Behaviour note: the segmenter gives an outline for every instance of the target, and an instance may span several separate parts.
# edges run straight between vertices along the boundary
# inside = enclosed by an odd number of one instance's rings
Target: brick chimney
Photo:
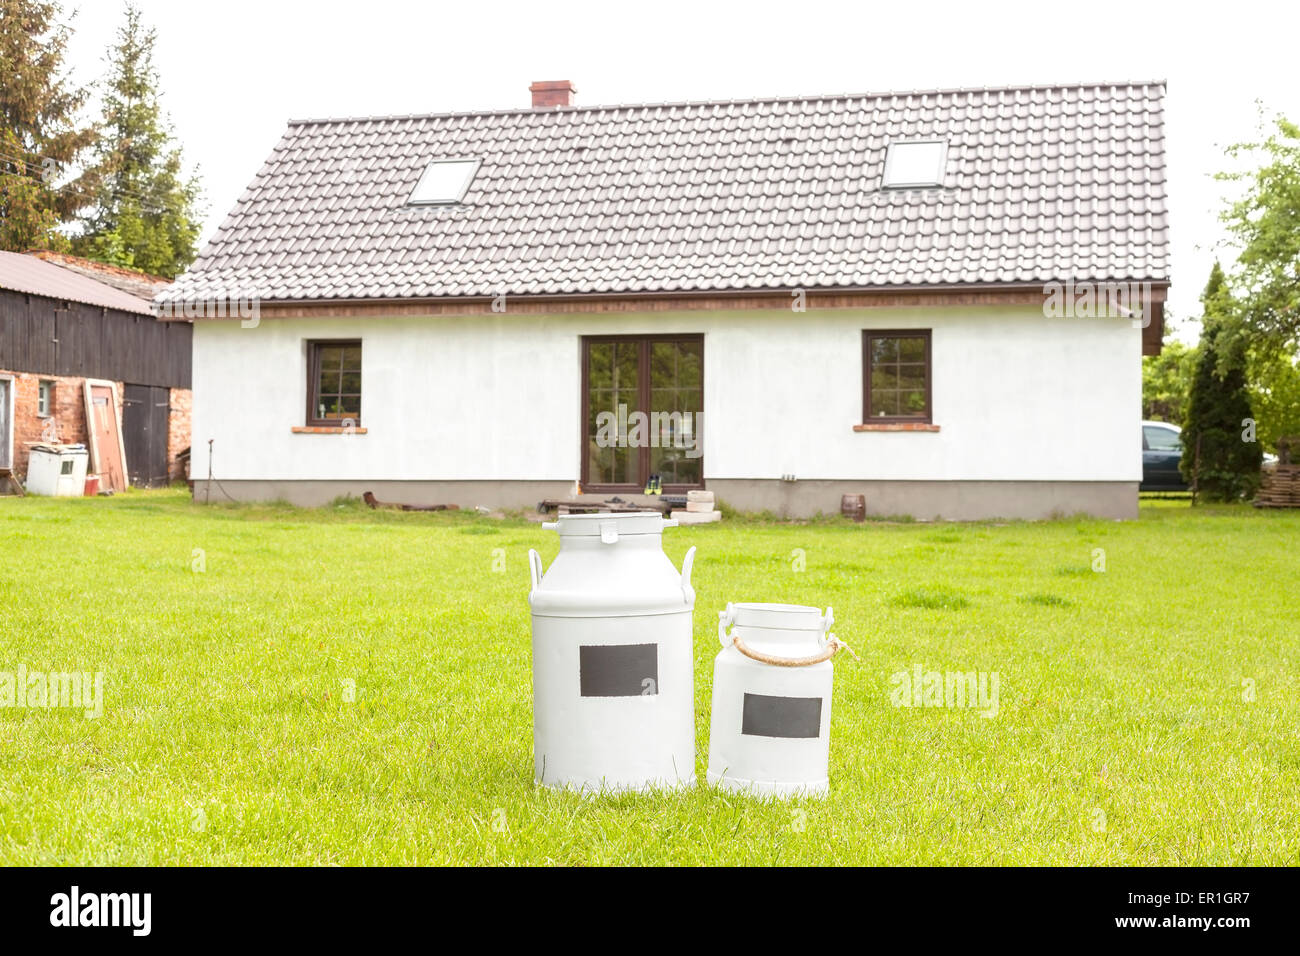
[[[571,81],[567,80],[559,81],[534,81],[529,88],[532,98],[532,109],[547,109],[573,106],[573,95],[577,92]]]

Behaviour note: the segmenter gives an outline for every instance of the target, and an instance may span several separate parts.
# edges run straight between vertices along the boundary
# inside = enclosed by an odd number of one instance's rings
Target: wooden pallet
[[[1274,469],[1263,471],[1261,486],[1253,503],[1257,507],[1300,508],[1300,464],[1277,464]]]

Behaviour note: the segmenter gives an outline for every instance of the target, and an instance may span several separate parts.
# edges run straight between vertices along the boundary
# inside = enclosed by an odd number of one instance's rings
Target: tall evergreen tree
[[[0,0],[0,249],[17,252],[32,249],[66,249],[68,242],[58,227],[73,221],[94,187],[95,173],[76,170],[84,153],[95,139],[95,129],[78,123],[78,113],[86,101],[87,91],[70,83],[63,66],[70,27],[60,22],[61,6],[52,0]]]
[[[1190,392],[1182,433],[1184,448],[1180,466],[1184,478],[1209,500],[1232,501],[1253,493],[1258,484],[1262,450],[1250,424],[1253,420],[1247,388],[1246,355],[1243,336],[1238,335],[1233,300],[1222,269],[1216,261],[1202,297],[1203,314],[1200,350]]]
[[[193,260],[197,252],[199,187],[197,177],[184,177],[180,147],[176,145],[160,104],[158,75],[152,60],[157,31],[144,25],[139,10],[128,2],[125,21],[108,56],[109,69],[103,96],[103,131],[96,149],[103,179],[93,207],[84,220],[84,231],[74,242],[74,248],[82,255],[170,277],[181,273]]]

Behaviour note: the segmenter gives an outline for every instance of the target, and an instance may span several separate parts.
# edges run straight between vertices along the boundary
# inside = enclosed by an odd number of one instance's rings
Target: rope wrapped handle
[[[859,659],[847,644],[837,640],[832,637],[828,642],[826,650],[819,654],[804,658],[786,658],[776,657],[752,650],[738,637],[733,637],[731,645],[743,655],[753,660],[771,665],[786,667],[797,667],[808,666],[831,660],[841,650],[848,650],[855,659]]]
[[[855,660],[861,660],[847,643],[839,640],[832,634],[826,634],[826,649],[817,655],[801,658],[787,658],[770,655],[749,648],[739,636],[727,633],[726,628],[735,621],[734,609],[729,605],[726,611],[719,612],[719,638],[722,645],[734,647],[741,654],[755,661],[775,666],[786,667],[798,667],[809,666],[833,659],[842,650],[847,650]],[[825,627],[828,631],[833,621],[833,610],[828,607],[825,617]]]

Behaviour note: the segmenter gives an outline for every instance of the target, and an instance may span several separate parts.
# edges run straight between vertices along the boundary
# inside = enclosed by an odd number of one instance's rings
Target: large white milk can
[[[662,550],[662,528],[677,526],[656,512],[562,516],[542,527],[559,531],[561,551],[544,574],[539,553],[530,549],[534,711],[535,780],[547,786],[597,790],[626,790],[694,785],[695,777],[692,621],[695,593],[689,581],[695,548],[689,549],[679,574]]]
[[[842,645],[828,632],[833,623],[833,610],[782,604],[736,603],[720,613],[718,637],[723,647],[715,661],[707,782],[727,789],[782,796],[827,794],[829,787],[828,772],[833,666],[830,660]]]

